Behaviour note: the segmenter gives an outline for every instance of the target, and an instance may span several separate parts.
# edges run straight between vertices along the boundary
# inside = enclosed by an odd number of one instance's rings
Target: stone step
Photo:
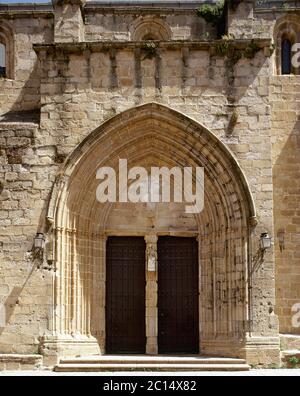
[[[180,357],[176,356],[172,357],[168,356],[117,356],[105,355],[103,356],[84,357],[70,358],[63,358],[60,360],[60,364],[127,364],[125,363],[132,364],[192,364],[196,365],[201,364],[246,364],[245,359],[231,358],[205,357],[185,357],[187,356]]]
[[[135,364],[131,363],[113,364],[108,364],[104,363],[100,364],[96,363],[92,364],[67,364],[58,364],[55,368],[55,372],[92,372],[115,371],[248,371],[250,367],[246,364],[176,364],[155,364],[143,363]]]
[[[192,357],[188,356],[122,356],[103,355],[105,356],[92,356],[72,358],[65,358],[61,359],[59,364],[55,367],[55,371],[60,372],[84,372],[88,371],[92,372],[109,371],[248,371],[250,368],[244,359],[230,358],[224,358],[201,356],[196,356]]]
[[[38,369],[42,366],[43,362],[43,358],[41,355],[21,354],[0,354],[0,371],[5,370],[31,370]]]

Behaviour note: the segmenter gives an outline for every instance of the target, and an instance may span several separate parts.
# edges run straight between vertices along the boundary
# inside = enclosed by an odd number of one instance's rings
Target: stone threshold
[[[54,371],[59,372],[90,372],[113,371],[201,371],[247,371],[251,368],[244,359],[202,356],[192,356],[188,355],[184,356],[156,355],[106,355],[100,356],[95,355],[93,356],[71,358],[61,358],[59,364],[54,367]]]

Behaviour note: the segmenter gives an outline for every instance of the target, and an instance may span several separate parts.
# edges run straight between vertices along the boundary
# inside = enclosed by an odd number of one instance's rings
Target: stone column
[[[44,357],[44,361],[45,365],[52,365],[57,363],[61,357],[73,357],[79,355],[94,355],[100,353],[99,342],[103,349],[101,342],[103,335],[100,328],[106,325],[101,322],[102,307],[99,308],[99,317],[98,334],[91,325],[91,314],[93,306],[99,307],[100,295],[98,301],[91,301],[96,292],[102,292],[101,281],[103,264],[101,261],[99,270],[98,271],[99,263],[95,261],[103,252],[103,246],[100,246],[97,251],[95,247],[96,243],[101,244],[101,241],[97,241],[96,237],[84,232],[81,233],[74,229],[59,227],[55,228],[56,236],[55,265],[56,270],[54,282],[54,292],[55,300],[53,306],[53,319],[48,331],[40,338],[39,350]],[[93,285],[92,270],[94,274],[96,266],[99,276],[95,278],[97,283]]]
[[[91,321],[91,333],[98,341],[100,349],[100,354],[104,354],[105,352],[106,335],[105,330],[105,307],[106,303],[105,299],[106,283],[106,248],[107,236],[104,234],[94,236],[93,258],[92,269],[92,314],[90,319]]]
[[[157,338],[158,330],[158,319],[157,296],[157,290],[158,292],[157,281],[157,236],[152,234],[152,235],[145,235],[146,247],[146,354],[157,354],[158,352]]]

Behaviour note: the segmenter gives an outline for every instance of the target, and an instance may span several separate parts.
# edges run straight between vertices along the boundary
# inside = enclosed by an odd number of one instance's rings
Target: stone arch
[[[128,166],[187,166],[203,166],[206,172],[205,185],[205,208],[201,213],[187,219],[192,228],[181,227],[174,231],[171,223],[158,231],[171,236],[178,231],[199,237],[200,283],[201,351],[207,353],[219,353],[240,356],[243,350],[248,316],[248,263],[250,252],[250,233],[255,221],[255,208],[252,196],[244,174],[231,152],[216,136],[197,122],[178,112],[160,104],[149,103],[126,111],[114,117],[92,132],[74,151],[67,159],[61,170],[54,187],[48,210],[48,220],[53,224],[54,244],[54,261],[56,269],[55,286],[55,306],[51,329],[55,335],[43,339],[45,351],[55,344],[59,348],[71,349],[64,354],[78,354],[77,346],[84,347],[85,353],[105,352],[105,240],[114,205],[97,203],[95,191],[97,187],[96,170],[102,166],[111,166],[117,169],[118,158],[128,158]],[[144,227],[136,232],[145,234]]]
[[[155,40],[159,40],[166,41],[170,40],[172,35],[170,27],[161,19],[156,18],[147,16],[148,17],[141,17],[136,20],[133,24],[130,30],[132,40],[134,41]]]
[[[276,74],[282,74],[282,45],[284,40],[288,39],[292,45],[300,42],[300,27],[299,18],[293,15],[289,15],[278,19],[275,26],[274,31],[274,41],[276,48]],[[298,74],[300,73],[299,69],[297,69],[292,66],[291,69],[291,74]]]
[[[0,27],[0,43],[4,45],[5,51],[5,66],[6,70],[5,75],[6,78],[13,79],[14,77],[14,39],[13,32],[10,26],[7,22],[2,21]]]

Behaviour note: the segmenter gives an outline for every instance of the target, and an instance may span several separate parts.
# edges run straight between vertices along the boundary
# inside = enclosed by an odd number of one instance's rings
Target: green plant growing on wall
[[[245,49],[239,49],[235,48],[231,45],[230,40],[232,40],[235,38],[232,36],[228,36],[224,35],[226,36],[222,36],[222,41],[219,41],[215,46],[215,50],[216,54],[223,57],[227,56],[232,62],[234,64],[238,62],[241,58],[253,59],[255,57],[256,53],[260,51],[261,49],[255,41],[256,40],[252,40],[250,44],[249,43]]]
[[[232,40],[235,38],[231,35],[223,35],[222,38],[222,40],[216,43],[215,48],[216,54],[220,56],[229,56],[231,52],[232,54],[232,49],[230,44],[230,40]]]
[[[286,9],[290,8],[289,4],[287,3],[283,3],[281,6],[282,9]]]
[[[295,356],[291,357],[291,359],[290,357],[289,362],[293,368],[296,368],[300,363],[300,359]]]
[[[218,36],[219,38],[225,33],[226,25],[226,15],[228,9],[235,11],[242,0],[221,0],[216,4],[212,5],[210,4],[205,4],[199,7],[196,11],[197,15],[203,18],[206,22],[211,24],[217,28]]]
[[[260,51],[260,47],[258,45],[255,41],[256,40],[252,40],[251,42],[246,48],[243,53],[244,57],[249,59],[253,59],[255,57],[256,53]]]
[[[205,4],[199,7],[196,11],[196,12],[198,16],[203,18],[206,22],[211,24],[217,28],[219,38],[225,31],[226,20],[225,11],[225,2],[224,0],[220,0],[217,4],[213,5],[207,4]]]
[[[216,54],[220,56],[226,56],[228,54],[229,50],[230,47],[228,42],[224,41],[217,43],[215,47]]]
[[[155,42],[151,41],[146,41],[142,46],[143,51],[145,55],[144,58],[145,59],[151,59],[155,57],[157,52],[157,45]]]
[[[206,32],[202,34],[201,38],[205,39],[203,40],[208,40],[210,37],[210,33],[208,32]]]
[[[221,1],[220,1],[215,5],[210,5],[206,4],[199,7],[196,11],[198,16],[204,18],[206,22],[210,23],[216,26],[220,20],[223,16],[224,12],[224,8],[225,4],[224,0]]]

